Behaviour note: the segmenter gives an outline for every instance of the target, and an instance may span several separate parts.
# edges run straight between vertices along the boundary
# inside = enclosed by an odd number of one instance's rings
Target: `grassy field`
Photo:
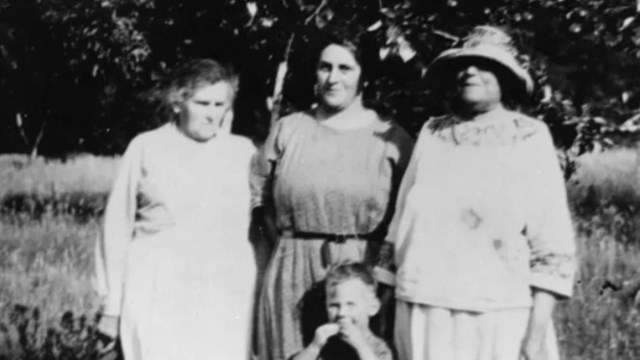
[[[97,308],[97,300],[92,290],[91,281],[93,270],[93,250],[106,197],[118,165],[118,159],[86,156],[74,158],[65,162],[36,159],[32,161],[17,155],[0,156],[0,359],[96,359],[95,346],[96,338],[92,326]]]
[[[96,339],[93,327],[97,301],[91,289],[92,255],[106,195],[118,164],[118,159],[83,156],[64,162],[50,162],[40,159],[31,162],[21,156],[1,156],[0,161],[0,359],[93,359],[98,355],[93,351]],[[569,193],[573,206],[580,260],[580,274],[574,298],[561,303],[556,312],[556,321],[564,360],[640,359],[640,314],[634,298],[623,298],[610,290],[602,290],[606,279],[620,281],[640,275],[640,220],[635,209],[640,203],[640,188],[636,182],[637,157],[635,150],[621,149],[600,154],[594,154],[581,158],[576,176],[569,183]]]

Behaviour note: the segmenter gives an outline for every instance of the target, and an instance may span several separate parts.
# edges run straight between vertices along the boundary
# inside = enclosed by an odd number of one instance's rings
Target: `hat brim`
[[[525,95],[531,95],[534,87],[533,80],[529,74],[515,59],[511,54],[494,46],[477,46],[470,48],[456,48],[447,50],[441,53],[431,64],[427,70],[425,77],[428,82],[432,83],[442,81],[444,74],[448,73],[449,65],[456,61],[467,59],[482,59],[491,61],[500,65],[514,75],[516,80],[520,82],[521,88]]]

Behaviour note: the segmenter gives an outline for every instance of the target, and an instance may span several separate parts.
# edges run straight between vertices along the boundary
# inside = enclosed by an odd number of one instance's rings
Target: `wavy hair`
[[[164,107],[163,115],[171,121],[174,117],[173,107],[179,106],[192,97],[195,91],[203,85],[212,85],[220,82],[224,82],[228,84],[231,90],[232,100],[235,99],[238,89],[238,77],[230,66],[226,66],[212,59],[194,59],[183,64],[174,69],[167,78],[163,99]]]

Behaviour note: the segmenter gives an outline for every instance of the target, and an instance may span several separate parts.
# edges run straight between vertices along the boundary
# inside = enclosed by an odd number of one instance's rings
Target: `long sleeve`
[[[268,202],[271,195],[271,183],[270,179],[271,175],[271,162],[266,158],[265,151],[265,145],[262,145],[252,157],[250,167],[250,178],[249,178],[251,194],[251,210],[264,206]]]
[[[394,215],[390,223],[386,238],[381,247],[374,271],[378,281],[390,285],[395,285],[394,274],[396,268],[395,259],[395,254],[396,238],[398,235],[400,224],[402,220],[406,200],[408,193],[415,181],[418,160],[420,149],[420,137],[414,148],[411,142],[409,149],[413,149],[408,156],[409,160],[403,172],[395,201],[395,208]]]
[[[137,187],[140,176],[141,156],[142,148],[139,139],[134,139],[124,154],[118,175],[114,183],[105,211],[103,229],[101,235],[96,243],[95,262],[96,270],[95,287],[103,303],[103,311],[104,315],[120,316],[123,284],[129,246],[133,238],[136,209],[136,199]]]
[[[530,160],[526,166],[531,166],[533,171],[529,172],[528,186],[531,190],[528,203],[532,206],[529,210],[525,234],[528,240],[531,252],[530,263],[531,274],[530,286],[548,291],[561,296],[571,296],[575,271],[575,252],[574,235],[567,200],[565,185],[551,138],[548,130],[545,126],[542,131],[535,135],[531,140],[529,155]]]
[[[267,205],[271,198],[272,194],[272,183],[271,178],[272,174],[273,164],[278,158],[281,152],[280,147],[280,136],[283,120],[279,120],[271,130],[269,135],[264,144],[256,152],[251,161],[250,183],[251,193],[251,210],[255,209],[259,207]]]

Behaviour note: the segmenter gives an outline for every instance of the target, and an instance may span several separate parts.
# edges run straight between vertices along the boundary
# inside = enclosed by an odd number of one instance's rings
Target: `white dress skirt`
[[[255,264],[251,255],[251,248],[232,238],[211,237],[204,234],[182,234],[176,237],[171,231],[159,236],[136,241],[131,248],[129,259],[131,264],[126,283],[121,326],[121,339],[126,359],[141,360],[151,359],[158,360],[182,359],[189,360],[222,359],[247,359],[250,343],[250,331],[252,302],[254,294]]]
[[[399,360],[521,360],[520,351],[527,327],[531,309],[526,308],[492,311],[480,313],[453,310],[397,300],[395,328],[395,340]],[[546,357],[539,360],[560,360],[554,328],[550,325],[546,340]]]

